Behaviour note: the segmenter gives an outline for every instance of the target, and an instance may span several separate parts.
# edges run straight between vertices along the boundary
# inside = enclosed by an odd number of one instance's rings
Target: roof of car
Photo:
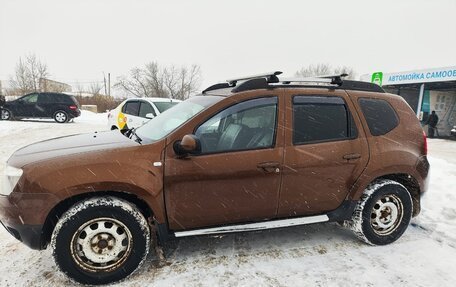
[[[181,100],[175,99],[166,98],[154,97],[144,97],[142,98],[136,97],[132,98],[125,99],[128,101],[133,100],[145,100],[151,102],[181,102]]]

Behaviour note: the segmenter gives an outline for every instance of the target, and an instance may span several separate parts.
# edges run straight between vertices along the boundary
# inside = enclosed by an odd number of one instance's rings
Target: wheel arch
[[[420,212],[421,208],[420,202],[420,198],[421,192],[419,183],[416,178],[411,175],[407,173],[390,173],[378,176],[369,181],[366,185],[360,188],[361,192],[366,189],[369,184],[375,181],[386,179],[395,181],[403,185],[407,190],[410,194],[413,204],[413,217],[417,216]]]
[[[96,192],[86,193],[80,194],[64,199],[51,209],[46,218],[45,222],[43,226],[41,238],[41,249],[45,249],[51,239],[52,233],[57,223],[61,216],[75,204],[80,201],[95,197],[104,196],[111,196],[126,200],[131,203],[136,205],[136,206],[144,216],[147,219],[153,216],[154,214],[151,208],[145,201],[134,194],[126,192],[112,191],[98,191]]]

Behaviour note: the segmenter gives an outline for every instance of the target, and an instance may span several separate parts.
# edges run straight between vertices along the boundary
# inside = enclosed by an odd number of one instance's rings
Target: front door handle
[[[278,162],[262,162],[257,165],[257,167],[267,173],[280,173],[280,163]]]
[[[343,156],[343,159],[347,160],[351,160],[361,158],[361,154],[355,153],[350,153],[352,154],[347,154]]]

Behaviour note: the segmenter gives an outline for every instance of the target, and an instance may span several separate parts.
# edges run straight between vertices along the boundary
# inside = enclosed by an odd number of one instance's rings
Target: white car
[[[108,112],[108,125],[111,130],[117,129],[121,130],[125,129],[136,128],[144,124],[148,121],[181,101],[179,100],[164,98],[129,98],[121,103],[118,107]]]

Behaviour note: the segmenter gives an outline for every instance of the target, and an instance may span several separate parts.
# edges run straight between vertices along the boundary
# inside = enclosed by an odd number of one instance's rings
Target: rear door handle
[[[351,160],[361,158],[361,154],[355,153],[350,153],[352,154],[347,154],[343,156],[343,159],[347,160]]]
[[[280,173],[280,163],[278,162],[262,162],[257,165],[257,167],[265,172],[270,173]]]

